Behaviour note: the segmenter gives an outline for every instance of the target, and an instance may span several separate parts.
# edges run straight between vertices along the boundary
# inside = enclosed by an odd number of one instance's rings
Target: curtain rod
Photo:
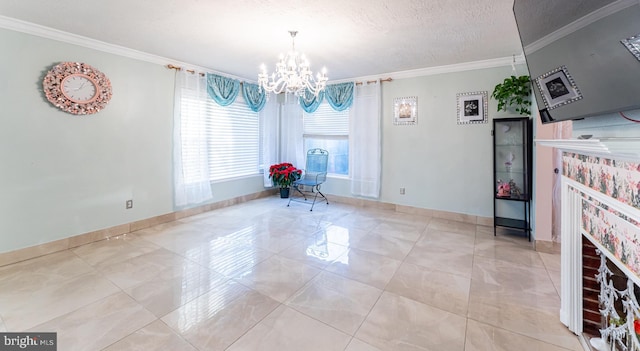
[[[166,67],[169,69],[174,69],[179,71],[184,69],[182,67],[173,65],[174,64],[168,64]],[[357,85],[369,84],[377,82],[377,80],[368,80],[370,81],[360,82],[355,82],[356,86]],[[392,81],[392,78],[388,77],[389,78],[380,79],[379,78],[380,82],[388,82]],[[185,71],[194,74],[197,72],[194,70],[186,69]],[[200,73],[198,74],[205,77],[205,73]]]
[[[355,82],[356,85],[362,85],[366,83],[367,84],[375,83],[378,81],[376,80],[367,80],[369,81],[361,82]],[[387,77],[389,78],[379,79],[380,82],[389,82],[393,80],[391,77]]]
[[[183,70],[183,68],[181,67],[170,64],[169,63],[166,67],[169,69],[174,69],[178,71]],[[185,71],[190,73],[195,74],[196,72],[197,71],[193,70],[186,69]],[[199,73],[200,76],[205,76],[205,74],[203,73]]]

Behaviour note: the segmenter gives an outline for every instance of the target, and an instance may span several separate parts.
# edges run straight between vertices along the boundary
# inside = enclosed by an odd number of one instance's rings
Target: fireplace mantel
[[[537,146],[555,147],[563,152],[562,190],[561,303],[560,320],[574,333],[581,335],[583,322],[582,305],[582,240],[589,240],[634,283],[640,287],[640,252],[637,248],[637,244],[640,240],[640,138],[631,137],[627,138],[600,138],[556,140],[534,140]]]
[[[603,137],[601,138],[559,139],[535,139],[534,142],[536,145],[552,147],[569,152],[574,152],[586,155],[596,155],[620,159],[640,161],[640,138],[636,137]]]

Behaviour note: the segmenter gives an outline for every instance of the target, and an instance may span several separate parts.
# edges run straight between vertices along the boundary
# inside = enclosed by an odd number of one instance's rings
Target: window
[[[209,177],[211,181],[216,181],[258,174],[260,158],[260,133],[258,113],[251,111],[242,98],[238,96],[235,102],[228,106],[220,106],[207,96],[188,89],[183,89],[181,104],[182,116],[182,151],[184,164],[194,165],[184,171],[186,183],[190,183],[190,178],[198,179],[197,175],[199,162],[186,161],[199,159],[198,140],[206,142],[207,149]],[[196,125],[190,124],[190,114],[205,114],[205,121],[203,125]]]
[[[329,151],[328,169],[328,173],[347,176],[349,173],[349,110],[341,111],[335,111],[328,103],[323,102],[315,112],[311,114],[305,113],[303,118],[304,126],[304,149],[321,148]]]

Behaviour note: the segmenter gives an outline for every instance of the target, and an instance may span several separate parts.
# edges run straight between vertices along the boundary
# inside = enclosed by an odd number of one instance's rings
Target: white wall
[[[173,211],[172,160],[172,124],[174,72],[162,66],[0,28],[0,41],[3,53],[0,57],[0,101],[2,112],[0,160],[3,166],[0,178],[2,186],[0,232],[0,252],[6,252],[159,215]],[[511,66],[396,80],[383,84],[383,165],[381,201],[425,208],[491,217],[493,190],[492,177],[491,118],[514,116],[510,113],[497,113],[495,100],[489,99],[489,123],[477,125],[456,125],[456,93],[478,91],[491,92],[494,86],[511,73]],[[104,72],[112,82],[113,98],[104,111],[90,116],[74,116],[61,111],[47,102],[42,91],[41,81],[51,66],[63,61],[85,62]],[[213,185],[215,202],[263,190],[261,175]],[[417,96],[419,113],[417,126],[396,126],[392,124],[393,99],[405,96]],[[331,179],[323,189],[328,193],[350,197],[348,180]],[[134,199],[134,209],[125,210],[124,201]],[[406,187],[406,195],[399,195],[399,187]]]
[[[490,95],[496,85],[512,74],[512,67],[502,67],[433,75],[385,82],[382,86],[383,111],[382,136],[383,155],[382,160],[382,189],[380,201],[424,208],[489,217],[493,215],[492,141],[491,131],[493,118],[512,117],[517,114],[506,112],[496,112],[497,102],[489,97],[489,123],[473,125],[457,125],[456,93],[486,91]],[[395,97],[418,96],[418,123],[414,126],[393,126],[393,105]],[[324,189],[331,194],[350,196],[348,180],[330,179]],[[406,195],[400,195],[399,187],[406,187]],[[526,72],[525,66],[518,66],[518,72]]]
[[[640,123],[629,121],[624,118],[619,114],[615,113],[612,114],[604,115],[593,118],[587,118],[583,120],[578,120],[573,122],[573,136],[576,137],[583,135],[591,135],[595,138],[602,137],[640,137]],[[635,120],[640,121],[640,110],[629,111],[623,113],[624,115]]]
[[[0,183],[2,187],[0,206],[0,252],[5,252],[159,215],[173,211],[172,160],[172,124],[174,71],[159,65],[139,61],[31,35],[0,29],[2,52],[0,56],[0,105],[2,109],[0,133]],[[51,66],[64,61],[85,62],[102,71],[110,78],[113,88],[113,98],[104,110],[95,115],[75,116],[61,111],[47,101],[42,91],[42,79]],[[261,176],[213,184],[214,202],[263,190]],[[134,199],[134,209],[125,210],[126,199]]]

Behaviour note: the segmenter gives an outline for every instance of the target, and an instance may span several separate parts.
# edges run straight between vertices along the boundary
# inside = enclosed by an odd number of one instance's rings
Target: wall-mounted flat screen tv
[[[533,90],[543,123],[580,119],[636,109],[640,109],[640,0],[515,0],[513,9],[533,86]]]

